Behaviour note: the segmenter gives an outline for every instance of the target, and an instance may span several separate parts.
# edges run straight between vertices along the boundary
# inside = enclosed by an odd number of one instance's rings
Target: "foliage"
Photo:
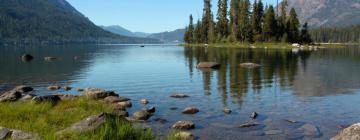
[[[353,25],[355,26],[343,27],[329,28],[325,27],[314,29],[313,29],[309,31],[313,40],[316,42],[336,43],[360,43],[360,25]]]

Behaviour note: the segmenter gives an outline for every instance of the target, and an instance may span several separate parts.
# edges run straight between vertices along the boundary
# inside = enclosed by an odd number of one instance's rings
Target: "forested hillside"
[[[357,26],[343,27],[338,27],[328,28],[324,27],[311,30],[310,33],[312,37],[315,42],[335,43],[360,43],[360,25],[355,25]]]

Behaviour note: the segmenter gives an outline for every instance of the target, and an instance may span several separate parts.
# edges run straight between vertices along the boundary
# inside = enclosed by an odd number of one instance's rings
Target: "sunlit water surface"
[[[206,140],[223,139],[328,139],[337,134],[340,130],[336,125],[348,125],[360,121],[360,47],[356,46],[333,49],[321,49],[314,51],[302,51],[295,53],[290,50],[217,48],[199,48],[181,47],[170,45],[152,45],[142,48],[137,45],[75,45],[67,46],[0,47],[0,91],[5,91],[16,85],[26,84],[35,87],[36,93],[41,95],[59,93],[79,94],[75,91],[66,92],[64,91],[50,92],[45,89],[50,85],[68,85],[75,88],[95,87],[115,91],[121,95],[132,99],[134,107],[129,110],[130,114],[144,107],[138,101],[144,97],[150,101],[149,106],[156,106],[157,112],[145,125],[151,126],[158,134],[166,134],[173,123],[179,120],[192,120],[196,125],[196,129],[192,130],[197,138]],[[306,123],[317,126],[322,134],[316,136],[307,136],[297,130]],[[223,64],[219,70],[200,70],[195,67],[201,61],[214,61]],[[191,106],[199,107],[200,113],[193,115],[185,115],[181,114],[182,109]],[[263,65],[258,69],[244,69],[238,65],[244,62],[254,62]],[[22,62],[19,57],[26,52],[35,56],[35,60],[29,63]],[[191,98],[183,99],[175,99],[168,97],[174,92],[189,94]],[[255,122],[262,125],[252,128],[239,128],[240,125],[247,122]],[[61,59],[51,62],[44,61],[44,56],[53,56]],[[255,111],[260,114],[256,121],[249,118],[250,113]],[[224,107],[232,108],[233,112],[227,115],[222,112]],[[165,119],[169,122],[163,124],[155,121],[156,117]],[[265,135],[270,130],[276,130],[277,134],[273,135]],[[288,119],[299,121],[295,124],[284,121]],[[178,107],[178,110],[170,110],[171,107]],[[75,55],[79,59],[74,59]]]

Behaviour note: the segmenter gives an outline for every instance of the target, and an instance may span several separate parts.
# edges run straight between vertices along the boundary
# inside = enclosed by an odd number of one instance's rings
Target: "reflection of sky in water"
[[[168,130],[171,124],[180,119],[186,119],[193,120],[198,127],[192,132],[204,139],[235,139],[239,137],[263,139],[272,138],[286,139],[295,132],[298,126],[290,126],[282,121],[286,119],[293,119],[319,126],[323,134],[319,139],[327,139],[339,132],[335,125],[342,124],[349,124],[359,121],[360,108],[357,104],[360,100],[360,74],[358,70],[360,66],[360,49],[355,47],[340,49],[330,49],[294,54],[290,51],[278,50],[219,48],[187,48],[172,46],[147,46],[143,48],[136,46],[118,46],[86,46],[22,47],[0,48],[0,65],[5,67],[0,67],[0,89],[3,90],[22,83],[35,86],[37,94],[52,94],[45,88],[51,84],[69,85],[76,88],[95,87],[114,90],[121,95],[132,98],[135,105],[129,112],[132,112],[143,107],[135,102],[145,97],[151,101],[150,105],[157,107],[158,112],[153,118],[162,117],[168,119],[169,123],[161,125],[151,120],[155,130]],[[249,121],[248,114],[254,111],[260,112],[259,122],[265,125],[258,130],[254,130],[250,132],[277,129],[284,131],[281,135],[256,137],[238,128],[240,124]],[[196,68],[197,63],[202,61],[215,61],[221,63],[222,67],[218,70],[200,70]],[[179,113],[184,107],[195,106],[200,108],[200,113],[193,116],[183,115]],[[264,66],[259,69],[249,70],[238,67],[241,62],[257,62]],[[25,52],[33,54],[36,58],[32,63],[24,63],[19,60],[19,56]],[[183,92],[189,94],[191,98],[183,100],[170,99],[169,95],[174,92]],[[44,62],[43,57],[50,56],[60,57],[61,60],[50,62]],[[223,115],[222,108],[226,106],[230,107],[235,112],[230,115]],[[170,111],[169,107],[180,107],[178,111]],[[79,60],[73,60],[74,56],[78,56]],[[73,91],[69,93],[77,93]]]

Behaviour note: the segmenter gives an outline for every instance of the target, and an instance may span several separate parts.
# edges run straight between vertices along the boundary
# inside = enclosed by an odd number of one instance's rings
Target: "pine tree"
[[[202,24],[200,20],[198,20],[194,31],[194,43],[202,43],[201,38],[202,38],[201,31],[201,27],[202,29],[201,24]]]
[[[228,11],[227,12],[228,4],[228,0],[219,0],[218,3],[218,10],[217,17],[218,23],[215,25],[217,25],[216,30],[218,34],[218,36],[220,40],[227,37],[229,35],[229,31],[228,27],[229,21],[227,17]]]
[[[238,37],[238,21],[239,11],[238,13],[239,9],[239,0],[231,0],[230,11],[230,27],[231,25],[230,39],[232,42],[236,42]]]
[[[261,37],[262,33],[262,23],[264,11],[263,10],[263,4],[261,0],[259,0],[259,2],[256,1],[258,0],[255,0],[253,6],[253,11],[251,19],[251,26],[252,32],[254,36],[254,40],[257,41],[262,41]]]
[[[286,24],[287,26],[287,0],[283,0],[285,1],[281,2],[280,9],[280,16],[278,18],[278,37],[280,40],[280,37],[282,42],[287,42],[288,40],[287,29]]]
[[[302,43],[308,44],[313,42],[310,35],[308,31],[308,23],[305,23],[302,28],[301,31],[300,38]]]
[[[290,12],[289,19],[288,18],[287,28],[288,32],[289,42],[293,43],[297,43],[299,40],[299,31],[300,23],[297,17],[297,16],[296,12],[294,8],[292,8]]]
[[[190,21],[188,27],[187,26],[184,38],[184,41],[187,43],[194,43],[193,38],[194,38],[194,34],[193,31],[194,33],[193,19],[192,15],[190,15],[189,20]]]
[[[203,13],[204,11],[203,15],[201,29],[202,36],[201,39],[201,43],[208,43],[209,41],[209,31],[210,27],[213,22],[211,8],[211,0],[204,0],[204,8]]]
[[[250,4],[249,0],[241,0],[240,3],[240,4],[239,23],[239,40],[241,41],[245,41],[252,42],[252,34],[250,20]]]
[[[274,9],[272,5],[270,5],[267,9],[266,13],[265,14],[264,23],[263,32],[263,36],[265,41],[276,41],[275,36],[276,36],[277,24],[275,17],[275,14]]]

